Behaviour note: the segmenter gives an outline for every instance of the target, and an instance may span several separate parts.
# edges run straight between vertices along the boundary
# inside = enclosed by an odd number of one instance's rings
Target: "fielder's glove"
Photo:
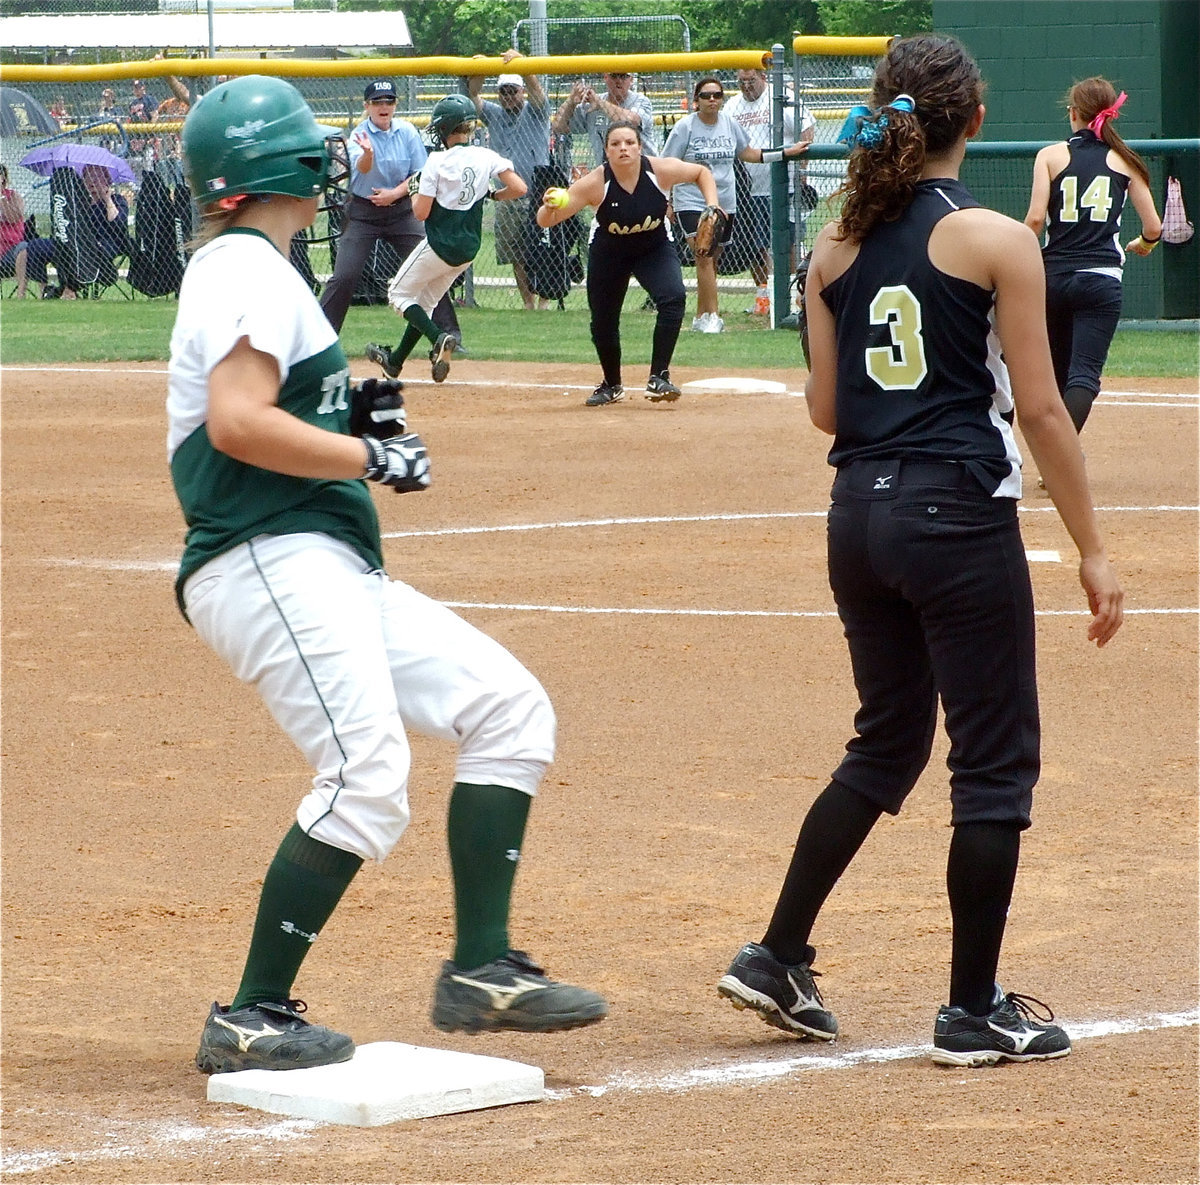
[[[710,257],[723,240],[725,228],[728,222],[728,215],[718,206],[707,206],[699,218],[693,244],[693,255],[698,258]]]
[[[428,488],[431,481],[429,457],[425,444],[417,434],[403,434],[383,441],[366,434],[362,438],[367,451],[365,478],[389,486],[397,493],[421,491]]]
[[[807,368],[811,369],[808,329],[805,302],[805,289],[809,267],[810,257],[806,255],[798,264],[794,279],[794,284],[797,291],[797,303],[798,307],[797,324],[800,334],[801,346]]]
[[[406,428],[406,414],[402,392],[404,386],[399,380],[370,378],[350,384],[350,434],[361,438],[369,434],[381,440],[389,439],[404,432]]]

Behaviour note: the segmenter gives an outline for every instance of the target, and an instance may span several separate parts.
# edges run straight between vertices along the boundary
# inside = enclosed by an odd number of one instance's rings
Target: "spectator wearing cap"
[[[586,133],[591,145],[594,166],[602,166],[605,162],[605,138],[608,126],[618,122],[632,122],[640,125],[644,150],[648,156],[657,154],[659,143],[655,132],[653,106],[648,98],[632,89],[635,76],[628,72],[616,71],[604,74],[605,92],[602,96],[590,85],[581,80],[575,83],[553,120],[552,129],[558,135]]]
[[[395,117],[397,93],[393,80],[383,79],[370,82],[364,90],[364,118],[351,132],[348,147],[350,170],[349,195],[344,209],[333,274],[326,285],[320,303],[333,328],[339,333],[368,259],[377,241],[389,242],[402,262],[425,237],[423,225],[414,215],[408,189],[409,179],[420,171],[427,158],[426,149],[413,123]],[[438,327],[461,343],[461,334],[451,302],[445,295],[435,308],[432,319]]]
[[[158,103],[147,91],[143,80],[138,79],[132,82],[133,96],[128,105],[128,117],[131,123],[147,124],[153,122],[157,108]]]
[[[549,113],[547,95],[534,74],[503,73],[497,80],[498,103],[484,100],[481,94],[483,76],[473,76],[467,79],[468,93],[488,130],[489,146],[501,156],[509,160],[530,191],[535,191],[538,169],[549,166]],[[526,261],[534,232],[531,214],[531,192],[523,197],[499,203],[495,207],[495,242],[497,262],[512,265],[516,283],[526,310],[549,307],[547,301],[536,298],[530,288],[526,270]],[[508,49],[502,59],[506,66],[522,55],[516,49]]]

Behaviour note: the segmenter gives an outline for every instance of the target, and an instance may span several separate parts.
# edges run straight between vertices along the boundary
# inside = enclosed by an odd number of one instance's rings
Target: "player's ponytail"
[[[928,155],[942,155],[958,141],[983,99],[984,86],[976,63],[957,39],[928,35],[895,40],[876,69],[870,108],[854,108],[840,138],[852,146],[846,181],[838,192],[845,195],[838,237],[860,242],[880,222],[898,219],[912,199]]]
[[[1150,175],[1147,166],[1140,156],[1126,144],[1114,125],[1126,97],[1124,92],[1118,95],[1112,83],[1102,77],[1097,76],[1075,83],[1066,96],[1068,111],[1073,110],[1078,121],[1087,125],[1112,151],[1116,152],[1134,173],[1146,184],[1150,184]]]

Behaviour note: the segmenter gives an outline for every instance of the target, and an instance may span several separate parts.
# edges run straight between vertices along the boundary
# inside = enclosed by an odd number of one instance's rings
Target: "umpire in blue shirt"
[[[386,79],[370,82],[364,90],[365,117],[355,128],[347,145],[351,171],[350,194],[345,207],[334,270],[321,298],[321,306],[334,329],[339,332],[367,261],[377,240],[390,243],[403,261],[425,236],[422,223],[415,218],[407,187],[409,178],[420,171],[428,154],[416,128],[407,120],[395,118],[397,94],[394,82]],[[439,328],[461,341],[461,332],[450,300],[444,296],[435,308],[432,319]]]

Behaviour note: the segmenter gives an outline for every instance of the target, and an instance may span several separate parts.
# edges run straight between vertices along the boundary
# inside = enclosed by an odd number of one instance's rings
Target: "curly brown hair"
[[[916,109],[911,113],[888,108],[880,142],[872,148],[857,146],[851,153],[846,181],[838,192],[845,195],[837,238],[861,242],[879,222],[898,219],[910,203],[928,155],[942,155],[959,140],[983,98],[985,87],[978,67],[962,43],[952,37],[924,35],[894,40],[876,69],[872,94],[872,106],[877,112],[902,93],[912,97]]]
[[[1117,91],[1113,84],[1103,77],[1096,76],[1075,83],[1064,98],[1068,110],[1074,109],[1077,119],[1086,124],[1090,124],[1100,112],[1110,107],[1117,101]],[[1141,157],[1127,145],[1116,128],[1114,119],[1109,118],[1102,125],[1099,137],[1148,185],[1150,181],[1149,171]]]

